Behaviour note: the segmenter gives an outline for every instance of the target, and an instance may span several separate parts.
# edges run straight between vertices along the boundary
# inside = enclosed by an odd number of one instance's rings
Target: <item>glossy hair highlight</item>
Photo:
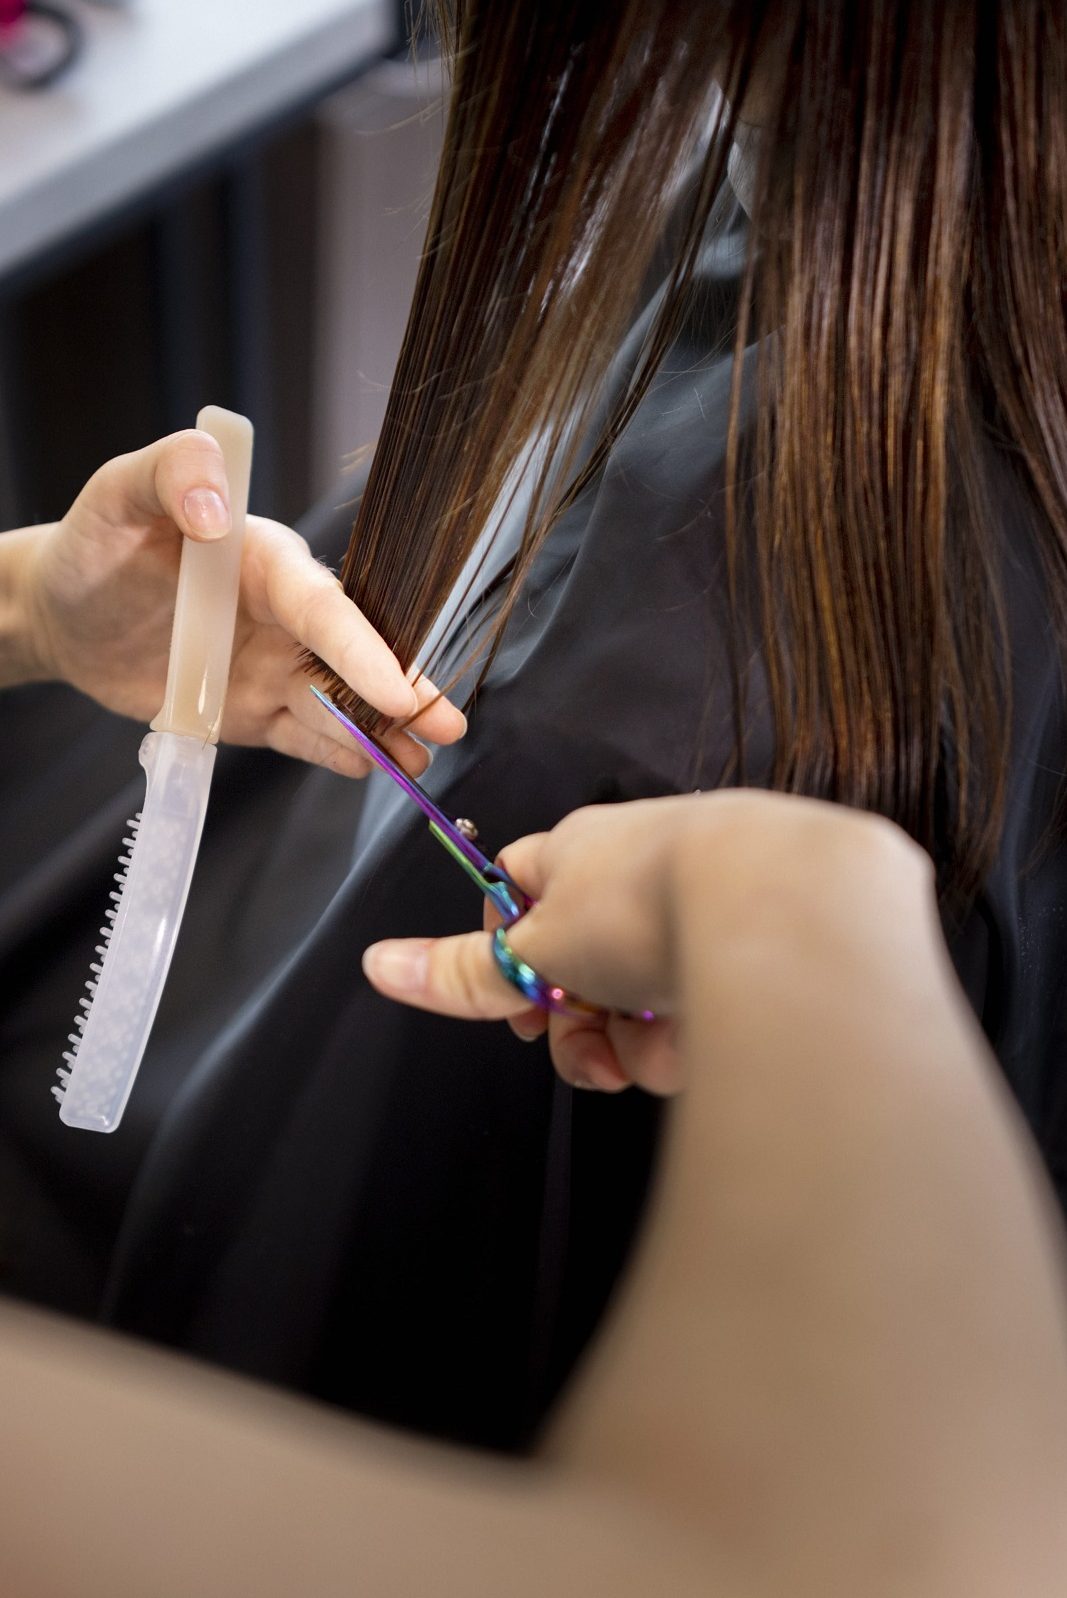
[[[1013,0],[719,0],[619,0],[455,0],[439,21],[455,66],[449,120],[422,268],[384,425],[342,573],[345,589],[410,665],[532,437],[539,440],[533,498],[482,669],[487,669],[532,558],[559,514],[594,473],[649,386],[683,315],[741,108],[761,121],[749,251],[738,321],[725,514],[736,660],[756,646],[765,665],[776,738],[774,785],[880,811],[899,822],[935,855],[945,893],[967,897],[990,861],[1001,830],[1010,732],[1010,665],[1002,596],[1004,537],[988,463],[994,449],[1028,505],[1061,636],[1067,598],[1067,20],[1061,8]],[[603,379],[677,204],[683,175],[694,173],[662,303],[625,396],[578,469],[580,440],[593,428]],[[741,354],[753,342],[757,402],[754,438],[741,449]],[[737,666],[733,780],[744,780],[749,687]],[[364,708],[336,678],[331,687],[358,714]]]

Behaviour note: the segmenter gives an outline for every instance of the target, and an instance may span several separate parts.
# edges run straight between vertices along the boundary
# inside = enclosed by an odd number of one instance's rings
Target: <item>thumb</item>
[[[363,957],[363,970],[374,987],[385,996],[422,1009],[457,1018],[499,1020],[529,1012],[531,1001],[501,975],[491,950],[491,935],[481,932],[434,940],[423,939],[391,940],[369,946]]]
[[[231,524],[228,487],[222,450],[211,434],[187,429],[130,454],[114,458],[97,471],[79,495],[73,513],[87,513],[106,529],[168,517],[184,535],[199,541],[211,541],[229,532]]]

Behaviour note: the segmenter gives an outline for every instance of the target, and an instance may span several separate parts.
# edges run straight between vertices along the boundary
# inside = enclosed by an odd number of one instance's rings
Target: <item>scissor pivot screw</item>
[[[473,842],[477,840],[478,836],[478,828],[471,820],[463,818],[457,818],[455,821],[455,827],[460,834],[469,841]]]

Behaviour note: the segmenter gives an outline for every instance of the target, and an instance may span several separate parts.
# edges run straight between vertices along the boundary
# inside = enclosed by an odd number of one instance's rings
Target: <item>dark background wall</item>
[[[0,292],[0,329],[7,440],[0,493],[8,526],[61,515],[87,476],[107,458],[192,422],[200,405],[209,401],[246,411],[257,425],[256,502],[281,519],[297,518],[310,498],[311,393],[317,223],[317,123],[311,114],[223,168],[161,196],[151,211]]]

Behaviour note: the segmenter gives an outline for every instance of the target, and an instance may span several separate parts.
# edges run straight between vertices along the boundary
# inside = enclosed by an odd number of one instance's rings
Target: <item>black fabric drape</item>
[[[400,797],[372,778],[362,836],[371,840],[352,858],[360,798],[354,787],[264,755],[231,750],[221,758],[193,899],[161,1020],[123,1128],[109,1140],[71,1132],[58,1122],[47,1091],[86,967],[124,818],[135,804],[137,730],[99,714],[59,690],[32,688],[0,700],[8,849],[0,882],[0,1166],[6,1191],[3,1257],[7,1287],[372,1415],[475,1442],[512,1448],[526,1440],[596,1322],[629,1249],[652,1167],[662,1111],[648,1098],[573,1096],[554,1079],[542,1045],[522,1046],[505,1028],[468,1026],[387,1005],[361,979],[360,950],[378,936],[457,931],[478,924],[479,896]],[[541,555],[461,746],[438,754],[426,784],[449,812],[475,818],[488,848],[552,823],[577,805],[690,790],[718,782],[732,747],[731,697],[722,592],[722,473],[731,360],[721,349],[737,252],[728,241],[706,259],[701,296],[670,360],[600,477],[568,513]],[[1023,522],[1005,499],[1018,715],[1004,846],[971,917],[951,938],[958,969],[1065,1196],[1067,1111],[1061,974],[1067,954],[1067,855],[1048,827],[1059,798],[1066,742],[1057,657]],[[751,674],[750,781],[766,777],[771,753],[758,669]],[[340,549],[351,517],[348,510],[318,526],[319,547]]]

